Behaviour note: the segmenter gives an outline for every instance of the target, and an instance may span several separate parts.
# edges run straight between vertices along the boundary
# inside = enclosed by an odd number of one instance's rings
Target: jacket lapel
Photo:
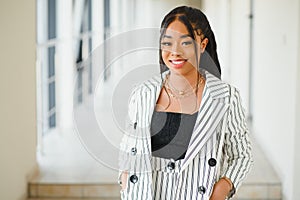
[[[230,105],[224,101],[224,98],[229,95],[228,87],[221,81],[217,78],[207,72],[206,73],[206,84],[203,93],[202,97],[201,104],[193,131],[189,145],[184,159],[182,163],[181,172],[186,168],[191,160],[200,152],[202,148],[211,137],[215,131],[220,122],[227,110]]]

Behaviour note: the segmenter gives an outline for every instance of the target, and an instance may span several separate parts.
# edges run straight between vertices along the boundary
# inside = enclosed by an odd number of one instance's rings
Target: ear
[[[202,54],[204,52],[207,45],[209,41],[208,38],[204,38],[201,42],[200,45],[200,50]]]

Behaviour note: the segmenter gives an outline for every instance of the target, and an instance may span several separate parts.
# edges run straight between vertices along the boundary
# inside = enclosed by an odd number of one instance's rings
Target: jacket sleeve
[[[228,120],[225,135],[224,146],[224,150],[227,158],[227,162],[226,167],[222,171],[221,177],[226,177],[232,181],[235,191],[240,187],[241,183],[248,173],[252,165],[253,161],[252,154],[251,145],[248,133],[249,133],[246,123],[245,111],[241,104],[241,100],[240,95],[237,89],[231,86],[230,106],[228,116]]]
[[[120,176],[123,171],[128,171],[130,168],[131,159],[132,159],[131,153],[131,149],[134,145],[135,138],[133,134],[134,125],[136,122],[136,115],[137,109],[136,111],[137,96],[136,87],[134,87],[131,92],[129,99],[128,106],[128,113],[125,120],[125,129],[122,133],[123,135],[120,143],[119,150],[119,178],[121,177]]]

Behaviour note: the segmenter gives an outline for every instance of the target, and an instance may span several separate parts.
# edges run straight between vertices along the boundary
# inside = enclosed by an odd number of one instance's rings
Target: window
[[[90,56],[92,49],[92,0],[86,0],[84,4],[82,18],[80,22],[80,32],[79,37],[77,40],[78,46],[77,44],[76,57],[77,80],[76,94],[76,98],[75,100],[78,105],[84,101],[85,96],[92,93],[93,82],[92,69],[92,63],[88,61],[90,61]]]
[[[56,72],[55,67],[56,49],[57,25],[56,0],[41,0],[37,2],[37,67],[37,81],[38,85],[37,92],[37,101],[39,106],[37,115],[38,119],[38,128],[40,132],[44,135],[48,133],[52,129],[56,128],[57,123],[56,110],[57,105],[56,102],[56,77],[55,79]]]
[[[38,126],[38,133],[43,136],[55,130],[61,124],[65,123],[66,119],[65,116],[69,116],[68,121],[70,125],[72,121],[71,115],[65,113],[72,112],[72,107],[67,107],[73,103],[75,106],[84,102],[87,96],[93,92],[93,67],[91,62],[89,62],[93,43],[93,37],[96,33],[92,33],[92,10],[96,8],[92,7],[93,0],[73,1],[66,3],[62,1],[52,0],[38,0],[37,3],[37,91],[37,100],[38,106],[37,110]],[[66,28],[67,32],[64,30],[68,22],[71,28]],[[78,82],[76,86],[71,85],[74,81]],[[64,15],[66,11],[70,15]],[[78,80],[73,80],[75,76]],[[65,41],[64,38],[70,39]],[[61,17],[64,19],[59,19]]]

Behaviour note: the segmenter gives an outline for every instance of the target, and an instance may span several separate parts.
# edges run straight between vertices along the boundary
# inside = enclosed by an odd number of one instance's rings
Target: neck
[[[191,88],[195,86],[198,80],[198,74],[199,74],[197,70],[193,70],[193,71],[185,75],[173,73],[171,72],[169,76],[169,81],[175,88],[179,90],[183,90],[189,88]]]

